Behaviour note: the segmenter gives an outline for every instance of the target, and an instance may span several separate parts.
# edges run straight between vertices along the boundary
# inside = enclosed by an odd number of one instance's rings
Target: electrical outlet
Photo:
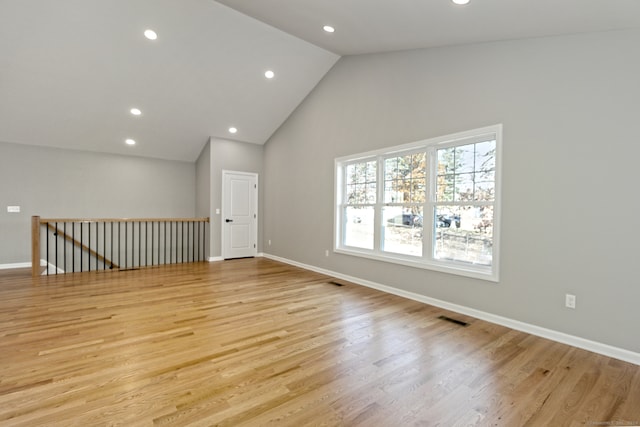
[[[576,307],[576,296],[571,294],[566,294],[565,299],[565,306],[568,308],[575,309]]]
[[[7,212],[10,213],[20,213],[20,206],[7,206]]]
[[[329,250],[325,250],[325,257],[328,257],[329,255]]]
[[[271,240],[268,240],[268,245],[271,246]]]

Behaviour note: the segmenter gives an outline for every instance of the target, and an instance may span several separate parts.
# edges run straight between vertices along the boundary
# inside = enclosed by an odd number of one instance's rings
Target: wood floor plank
[[[448,311],[345,282],[335,285],[333,278],[266,259],[259,258],[210,263],[197,263],[109,273],[98,272],[31,278],[29,269],[0,271],[0,426],[264,426],[437,426],[531,426],[640,425],[640,367]],[[465,322],[467,326],[443,320],[442,316]]]

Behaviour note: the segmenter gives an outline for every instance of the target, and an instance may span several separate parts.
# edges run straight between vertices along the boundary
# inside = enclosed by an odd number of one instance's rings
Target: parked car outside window
[[[387,221],[389,226],[408,227],[423,227],[423,219],[421,215],[406,213],[404,214],[398,215],[392,218]]]
[[[437,227],[446,228],[447,228],[451,227],[452,223],[454,224],[456,228],[460,228],[461,224],[460,216],[458,215],[438,215],[437,220]]]

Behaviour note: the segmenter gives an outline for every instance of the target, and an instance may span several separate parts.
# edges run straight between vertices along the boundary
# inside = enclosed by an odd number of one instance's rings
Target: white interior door
[[[257,174],[239,172],[223,171],[222,210],[222,254],[224,259],[251,257],[256,256],[257,252],[257,202],[258,198],[257,179]]]

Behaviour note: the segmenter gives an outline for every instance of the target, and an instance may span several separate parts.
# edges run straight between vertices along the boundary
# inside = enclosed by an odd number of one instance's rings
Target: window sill
[[[497,271],[493,271],[489,268],[478,266],[471,264],[465,264],[452,261],[448,262],[445,261],[431,262],[421,259],[410,257],[405,257],[400,254],[395,254],[389,253],[381,254],[366,250],[360,250],[356,248],[343,248],[334,248],[335,253],[353,256],[412,267],[463,276],[498,283],[499,279]]]

